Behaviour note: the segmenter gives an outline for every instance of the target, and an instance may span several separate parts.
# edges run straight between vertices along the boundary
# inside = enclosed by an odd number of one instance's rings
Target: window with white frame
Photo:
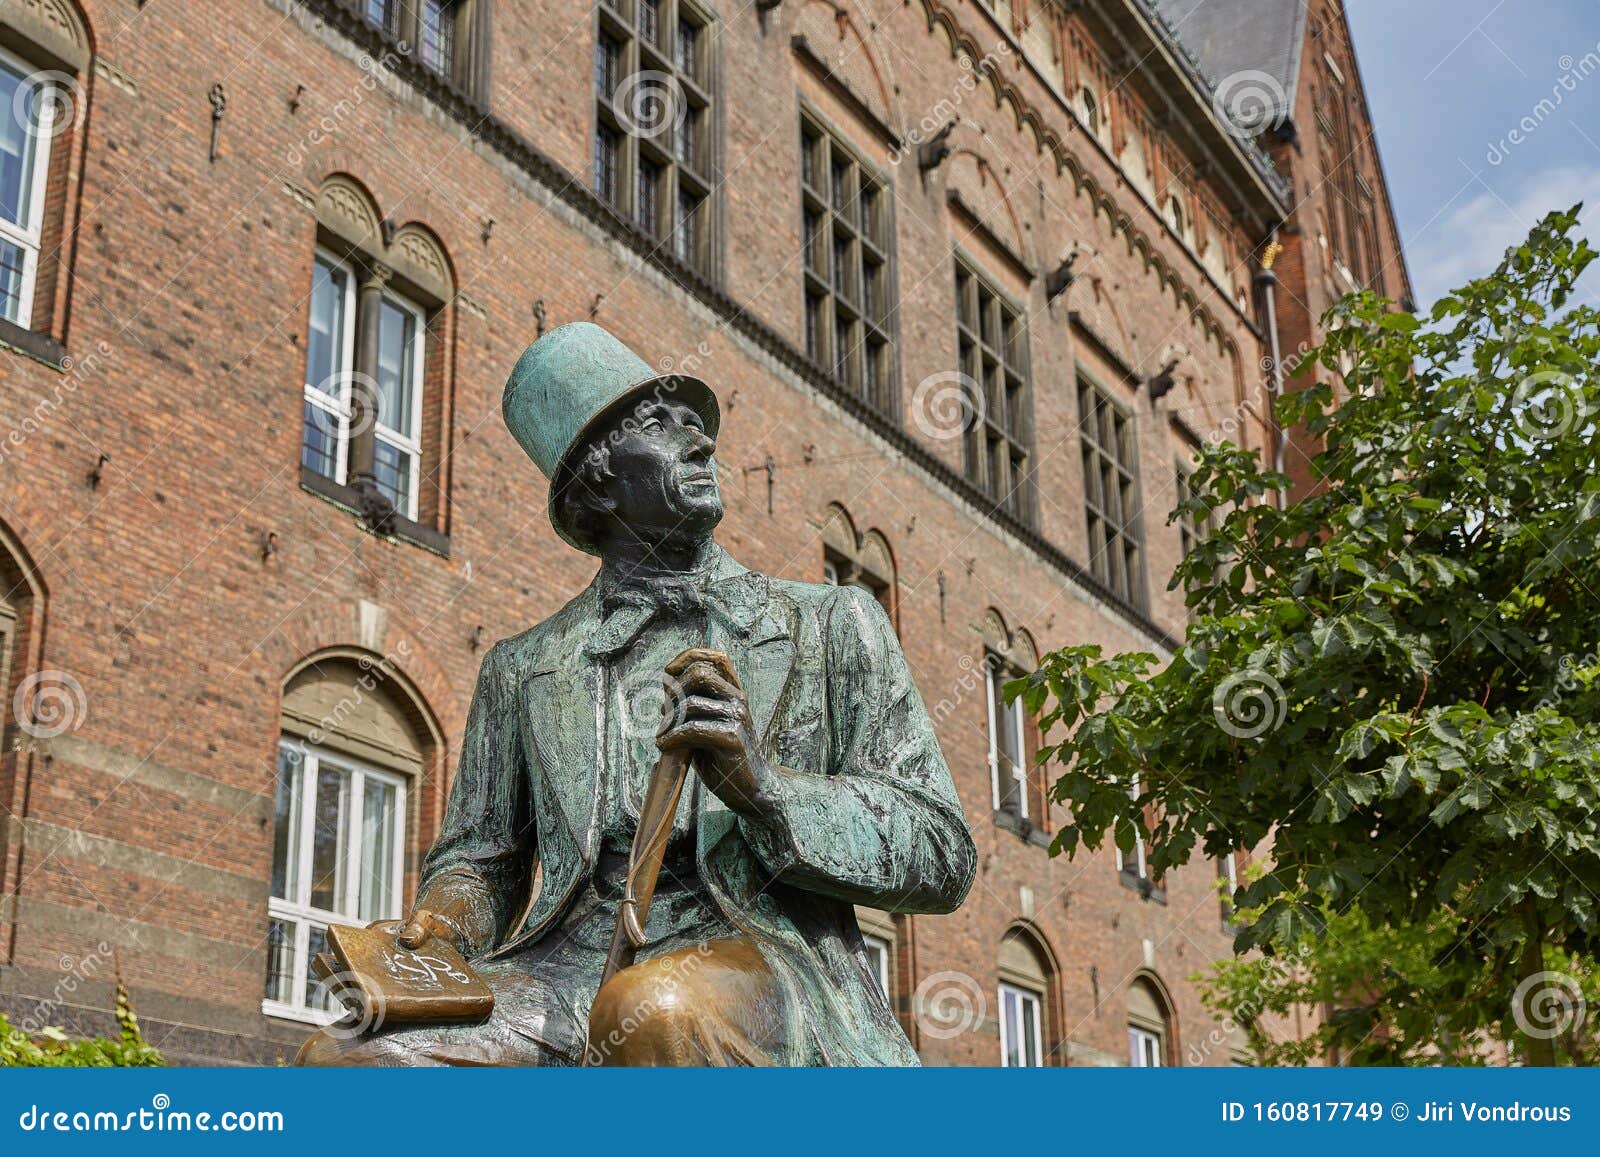
[[[1006,704],[1003,689],[1006,683],[1020,675],[1000,656],[989,650],[985,655],[989,732],[989,756],[993,801],[996,811],[1009,813],[1025,819],[1029,816],[1021,698]]]
[[[1124,878],[1143,887],[1147,896],[1159,890],[1149,868],[1145,838],[1136,831],[1132,848],[1126,852],[1116,848],[1118,869]],[[1140,778],[1134,774],[1129,785],[1129,798],[1138,799],[1141,791]]]
[[[300,1019],[325,1020],[333,1016],[328,997],[309,969],[312,957],[326,949],[326,927],[331,923],[365,924],[373,920],[397,918],[401,913],[405,815],[405,780],[309,744],[285,738],[280,742],[271,889],[268,907],[269,927],[264,1013]]]
[[[1130,1067],[1162,1067],[1162,1039],[1160,1034],[1148,1028],[1130,1024],[1128,1031]]]
[[[0,49],[0,113],[0,170],[0,317],[26,329],[30,324],[41,248],[50,147],[58,104],[49,93],[49,82],[28,67],[18,58]]]
[[[356,269],[322,250],[315,260],[307,348],[302,465],[341,484],[348,484],[349,446],[352,436],[353,390],[358,380],[365,380],[375,394],[373,474],[376,485],[404,518],[416,520],[421,470],[421,432],[426,321],[422,308],[386,289],[377,312],[377,361],[370,369],[357,366]]]
[[[889,942],[881,937],[864,933],[863,938],[866,949],[870,970],[882,993],[888,998],[890,994],[890,958],[891,948]]]
[[[1002,982],[999,986],[999,1002],[1002,1067],[1043,1067],[1041,1042],[1041,998],[1040,993]]]

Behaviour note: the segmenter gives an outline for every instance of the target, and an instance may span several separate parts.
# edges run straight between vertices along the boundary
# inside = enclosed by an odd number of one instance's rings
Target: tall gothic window
[[[703,274],[712,267],[713,109],[711,19],[689,0],[606,0],[600,6],[593,75],[596,111],[592,180],[595,192],[624,218]]]
[[[834,380],[879,412],[892,413],[895,407],[892,334],[894,302],[890,257],[890,196],[884,179],[811,115],[804,114],[801,123],[801,198],[803,207],[806,350],[809,356],[827,369]]]
[[[1090,568],[1091,574],[1127,603],[1143,609],[1147,601],[1143,545],[1137,445],[1132,419],[1097,385],[1080,374],[1078,382],[1078,401]]]
[[[969,412],[965,452],[966,476],[1000,506],[1022,520],[1032,521],[1034,508],[1029,469],[1033,442],[1030,376],[1026,322],[1022,310],[963,258],[958,257],[955,264],[960,368]]]

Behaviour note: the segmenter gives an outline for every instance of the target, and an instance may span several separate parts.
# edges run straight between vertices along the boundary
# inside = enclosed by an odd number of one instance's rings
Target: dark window
[[[682,261],[706,273],[711,266],[711,152],[712,100],[707,59],[710,23],[689,0],[609,0],[601,6],[595,62],[596,124],[594,185],[600,196],[647,235],[669,246]]]
[[[1136,435],[1132,421],[1099,387],[1081,375],[1078,381],[1078,401],[1090,564],[1091,573],[1116,595],[1135,607],[1145,607],[1146,597]]]
[[[1001,506],[1020,519],[1031,522],[1034,508],[1029,470],[1032,445],[1031,387],[1025,320],[1021,312],[972,266],[959,257],[956,263],[959,365],[969,413],[965,448],[966,476]]]
[[[801,123],[801,159],[807,352],[841,384],[879,412],[892,414],[896,407],[893,372],[894,311],[889,263],[890,233],[886,182],[808,114]]]

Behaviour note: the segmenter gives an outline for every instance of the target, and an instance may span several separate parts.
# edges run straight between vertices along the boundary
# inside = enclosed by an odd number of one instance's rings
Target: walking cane
[[[652,773],[629,855],[629,864],[616,926],[602,977],[602,987],[616,972],[633,964],[637,952],[646,942],[644,930],[669,838],[690,767],[690,751],[682,748],[662,753]]]

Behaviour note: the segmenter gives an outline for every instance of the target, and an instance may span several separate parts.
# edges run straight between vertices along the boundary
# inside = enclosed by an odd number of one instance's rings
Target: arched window
[[[989,755],[993,803],[998,819],[1019,825],[1021,833],[1044,829],[1044,802],[1041,790],[1042,774],[1032,763],[1034,741],[1020,699],[1006,703],[1004,685],[1037,667],[1037,649],[1026,631],[1010,632],[999,612],[991,608],[985,617],[983,627]]]
[[[301,462],[303,484],[359,511],[373,529],[412,538],[437,548],[442,544],[441,434],[448,370],[449,301],[453,298],[453,281],[444,252],[430,232],[415,223],[390,230],[367,192],[350,178],[335,176],[324,183],[317,200],[318,243],[312,266],[305,371]]]
[[[300,1020],[324,1020],[329,1014],[329,999],[310,971],[312,959],[326,948],[326,929],[329,923],[362,924],[403,914],[405,856],[412,828],[407,819],[417,783],[437,742],[436,729],[398,684],[383,660],[337,653],[306,664],[287,681],[283,697],[275,807],[264,1012]]]
[[[1046,1041],[1050,1033],[1054,970],[1048,955],[1029,932],[1013,927],[1002,939],[998,954],[998,1011],[1002,1067],[1043,1067],[1051,1053]]]
[[[1130,984],[1127,997],[1128,1017],[1129,1064],[1133,1067],[1164,1067],[1174,1063],[1176,1044],[1169,1002],[1160,988],[1148,977],[1138,977]]]
[[[1082,116],[1083,121],[1090,134],[1099,139],[1102,135],[1102,115],[1099,102],[1093,90],[1085,84],[1080,90],[1079,110]]]
[[[843,507],[835,502],[825,510],[822,524],[823,554],[823,579],[827,584],[856,586],[868,592],[883,606],[891,621],[898,626],[896,570],[892,552],[885,537],[875,529],[860,535],[856,530],[854,521]]]
[[[1175,234],[1181,239],[1187,239],[1185,213],[1180,199],[1176,195],[1168,197],[1167,218]]]
[[[63,322],[70,279],[64,274],[63,255],[71,249],[62,243],[76,205],[67,184],[76,179],[74,155],[81,152],[81,129],[88,109],[90,46],[87,28],[76,6],[66,0],[0,6],[0,141],[0,337],[50,361],[62,357]]]

